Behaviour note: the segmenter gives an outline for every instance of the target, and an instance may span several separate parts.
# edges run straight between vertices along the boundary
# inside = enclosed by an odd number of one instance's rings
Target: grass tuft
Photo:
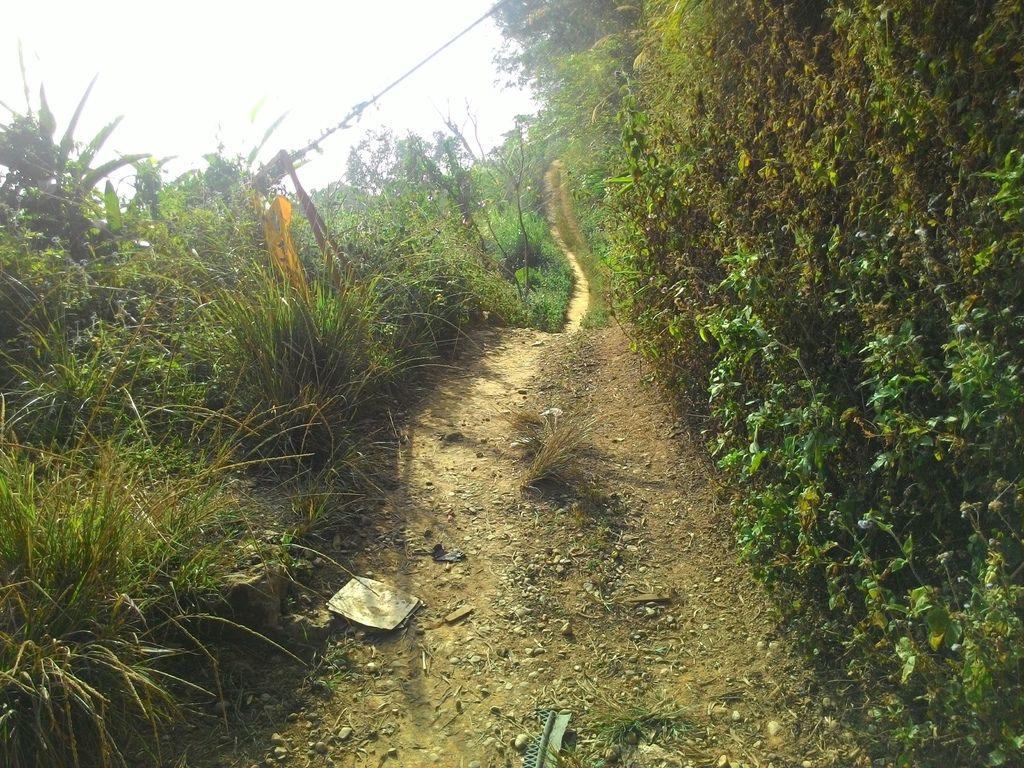
[[[573,479],[579,457],[589,442],[593,426],[593,418],[572,414],[568,414],[555,406],[537,414],[530,412],[516,412],[509,417],[514,437],[514,444],[522,448],[529,463],[522,479],[522,487],[531,487],[544,480],[568,482]]]
[[[635,744],[641,737],[651,741],[667,742],[680,737],[696,727],[691,717],[675,702],[666,698],[660,698],[650,702],[626,702],[600,696],[592,713],[594,731],[598,741],[607,746],[621,746],[631,743]]]
[[[243,296],[224,291],[218,299],[215,315],[227,330],[225,342],[229,368],[237,384],[229,406],[252,426],[252,444],[257,455],[277,457],[306,457],[319,467],[343,459],[353,445],[345,427],[365,408],[370,400],[394,378],[397,365],[375,335],[375,325],[383,310],[375,298],[373,285],[347,284],[338,289],[316,280],[305,296],[265,271],[258,271],[252,291]]]

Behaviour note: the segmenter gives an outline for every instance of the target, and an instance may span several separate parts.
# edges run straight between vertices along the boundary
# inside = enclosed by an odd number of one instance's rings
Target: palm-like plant
[[[115,171],[146,158],[145,154],[121,156],[93,166],[98,154],[122,119],[118,117],[106,125],[84,146],[74,139],[75,130],[97,78],[93,78],[78,104],[63,134],[57,140],[57,122],[48,104],[44,88],[40,86],[38,110],[28,101],[25,114],[3,105],[12,115],[10,122],[0,128],[0,225],[9,230],[33,232],[41,247],[63,246],[71,257],[80,260],[88,257],[99,229],[96,225],[97,214],[105,211],[108,219],[119,218],[120,209],[111,184],[101,197],[95,186]]]

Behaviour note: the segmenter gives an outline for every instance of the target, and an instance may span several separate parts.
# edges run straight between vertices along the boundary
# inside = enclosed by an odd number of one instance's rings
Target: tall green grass
[[[217,535],[230,509],[209,475],[191,480],[155,477],[134,464],[120,446],[106,445],[56,456],[5,442],[0,443],[0,567],[5,575],[0,591],[0,764],[17,768],[61,766],[117,766],[130,764],[128,750],[141,747],[136,737],[155,730],[178,715],[176,696],[187,683],[169,674],[162,661],[183,651],[172,630],[192,611],[198,595],[214,590],[213,573],[227,565],[225,541]]]
[[[244,295],[223,291],[216,299],[212,317],[225,328],[225,366],[229,376],[238,380],[229,407],[250,422],[259,454],[305,457],[321,464],[339,456],[352,442],[345,429],[396,375],[397,362],[381,338],[382,309],[373,280],[366,284],[349,282],[338,288],[318,280],[312,282],[307,296],[268,272],[259,271],[251,290]]]

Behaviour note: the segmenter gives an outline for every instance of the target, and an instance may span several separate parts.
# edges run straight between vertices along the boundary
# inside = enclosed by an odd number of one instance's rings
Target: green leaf
[[[56,130],[56,120],[48,104],[45,93],[45,88],[40,85],[40,99],[39,124],[41,132],[47,137],[52,139]]]
[[[899,639],[896,650],[898,656],[903,662],[901,677],[901,682],[905,684],[913,673],[916,666],[917,655],[911,644],[910,639],[904,636]]]
[[[257,116],[267,101],[267,96],[263,95],[251,109],[249,113],[249,117],[250,123],[254,123]]]
[[[106,217],[109,228],[114,232],[120,231],[123,225],[123,219],[120,207],[120,202],[111,181],[107,180],[104,191],[103,200]]]
[[[931,588],[924,586],[911,590],[910,595],[910,607],[913,615],[918,616],[926,610],[931,607]]]
[[[112,133],[117,127],[123,119],[123,116],[119,116],[114,120],[105,126],[93,137],[80,157],[79,161],[83,167],[88,167],[97,153],[102,147]]]
[[[82,179],[81,186],[84,190],[92,188],[100,180],[122,167],[131,165],[150,156],[145,154],[137,154],[135,155],[127,155],[107,162],[88,172]]]
[[[948,611],[943,606],[935,606],[928,613],[926,617],[926,622],[929,632],[929,645],[933,651],[937,651],[942,645],[945,638],[949,632],[951,623]]]
[[[58,167],[63,169],[66,165],[74,146],[74,133],[83,110],[98,77],[96,74],[90,82],[79,102],[72,116],[61,140],[58,153],[59,161]]]
[[[986,765],[994,768],[1005,765],[1008,759],[1005,753],[1002,749],[997,748],[988,754]]]
[[[32,108],[26,67],[25,63],[23,47],[20,37],[18,43],[18,56],[19,66],[23,87],[23,91],[26,104],[26,111],[28,115],[32,115]]]
[[[264,133],[260,142],[249,153],[247,157],[247,163],[251,165],[272,135],[285,119],[289,113],[287,111],[279,116],[268,128]]]
[[[754,455],[750,463],[748,471],[748,475],[754,475],[758,470],[767,454],[767,451],[760,451]]]
[[[912,534],[910,534],[903,543],[901,547],[903,553],[908,560],[912,559],[913,551],[913,541]]]

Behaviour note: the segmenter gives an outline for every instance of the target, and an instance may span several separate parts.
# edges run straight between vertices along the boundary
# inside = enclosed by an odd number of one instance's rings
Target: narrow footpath
[[[588,292],[580,290],[569,332],[557,334],[507,329],[486,330],[472,338],[478,349],[463,366],[442,375],[403,425],[396,479],[346,568],[408,591],[424,603],[407,624],[390,634],[346,626],[332,636],[306,682],[309,693],[266,719],[257,738],[222,746],[218,758],[223,766],[443,766],[450,768],[522,766],[521,750],[540,729],[537,710],[570,711],[570,740],[558,765],[651,768],[770,766],[777,768],[872,765],[845,719],[843,682],[822,680],[782,632],[766,594],[737,560],[728,510],[716,503],[712,469],[682,422],[676,420],[619,327],[578,330]],[[593,424],[573,482],[542,490],[521,487],[524,467],[511,427],[515,414],[550,409]],[[430,558],[436,544],[465,553],[464,561],[444,564]]]

